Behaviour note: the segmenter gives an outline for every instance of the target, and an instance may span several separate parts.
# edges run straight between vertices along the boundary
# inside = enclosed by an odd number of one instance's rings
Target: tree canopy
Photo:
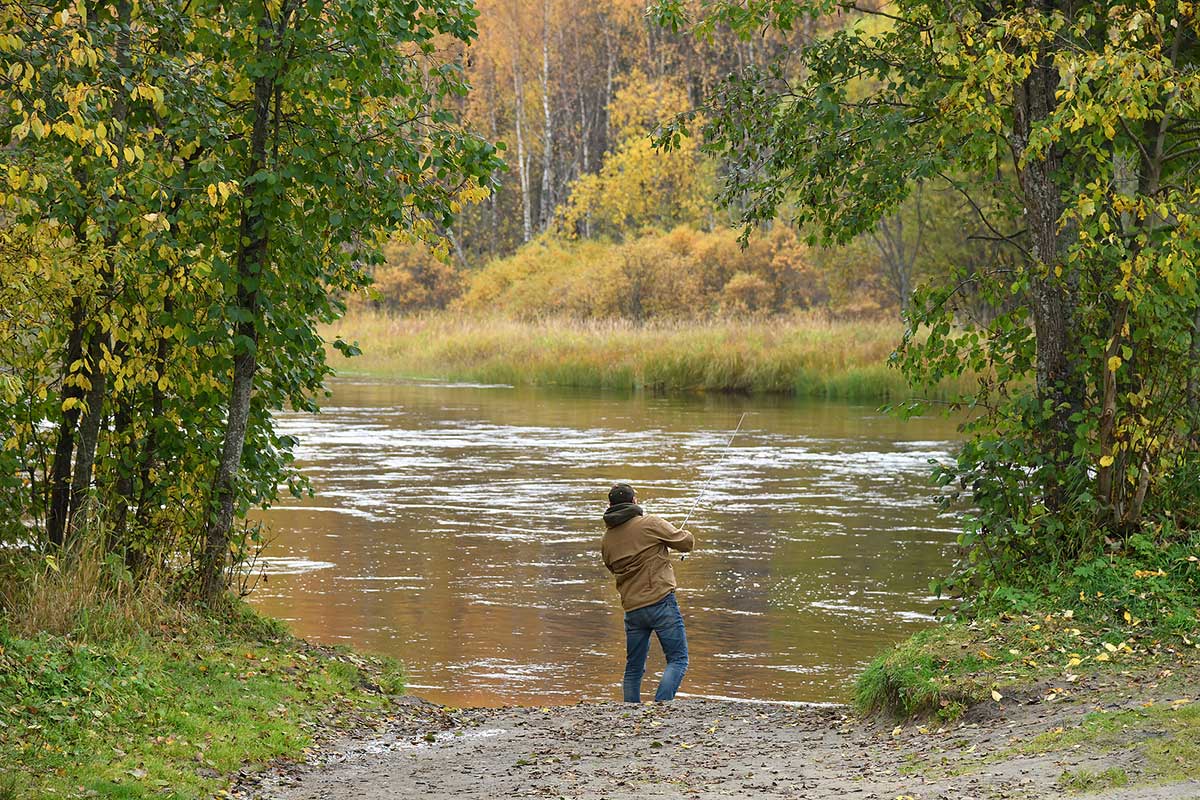
[[[738,71],[711,92],[702,108],[680,117],[660,138],[671,147],[695,131],[710,154],[729,162],[722,198],[739,206],[747,229],[786,213],[814,239],[840,243],[877,225],[925,181],[940,180],[964,194],[986,229],[983,239],[1002,244],[1008,256],[986,264],[962,263],[917,294],[907,313],[909,332],[896,360],[918,382],[973,370],[983,376],[978,393],[959,401],[974,412],[973,439],[942,480],[972,494],[977,507],[962,538],[970,554],[964,578],[989,583],[1009,576],[1023,558],[1061,564],[1148,534],[1157,540],[1198,521],[1194,487],[1198,469],[1200,313],[1195,254],[1200,148],[1197,20],[1190,2],[938,2],[903,0],[882,7],[802,0],[765,0],[749,3],[660,1],[654,10],[661,23],[707,35],[724,25],[748,40],[764,29],[785,33],[828,14],[850,14],[848,21],[784,59]],[[1003,312],[982,320],[971,311],[968,294]]]
[[[467,89],[461,64],[445,47],[474,37],[476,13],[469,1],[435,0],[417,5],[389,0],[256,0],[180,4],[152,1],[0,3],[0,74],[6,100],[0,119],[0,208],[0,339],[4,344],[0,399],[0,538],[66,544],[81,530],[103,531],[108,547],[134,568],[151,561],[188,564],[198,592],[209,597],[224,588],[229,566],[253,546],[253,529],[234,530],[234,519],[251,506],[270,503],[283,483],[300,492],[304,484],[290,467],[292,439],[275,434],[270,413],[284,407],[314,409],[329,370],[315,324],[340,312],[339,292],[360,287],[393,231],[434,240],[465,200],[485,195],[499,163],[495,146],[468,132],[448,107]]]

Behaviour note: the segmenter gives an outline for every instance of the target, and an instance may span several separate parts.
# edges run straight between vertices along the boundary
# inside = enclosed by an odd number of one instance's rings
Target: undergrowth
[[[862,713],[883,713],[896,717],[932,715],[951,720],[978,702],[1004,702],[1006,697],[1038,690],[1038,685],[1052,680],[1060,685],[1057,691],[1066,692],[1084,676],[1098,672],[1138,670],[1197,656],[1200,651],[1200,536],[1173,540],[1158,547],[1146,536],[1133,538],[1121,553],[1100,554],[1069,569],[1029,569],[1021,586],[1001,586],[979,595],[938,626],[919,633],[878,656],[858,678],[854,703]]]
[[[165,591],[148,588],[133,592],[95,559],[73,557],[52,566],[21,555],[22,566],[9,562],[1,586],[5,615],[0,627],[0,800],[85,796],[123,798],[159,797],[165,791],[175,798],[210,797],[227,784],[229,775],[246,766],[300,755],[320,729],[354,722],[360,714],[379,713],[403,687],[403,678],[396,664],[338,649],[316,647],[291,637],[280,622],[259,616],[243,603],[230,600],[203,609],[170,599]],[[15,569],[27,579],[18,584],[11,578]]]

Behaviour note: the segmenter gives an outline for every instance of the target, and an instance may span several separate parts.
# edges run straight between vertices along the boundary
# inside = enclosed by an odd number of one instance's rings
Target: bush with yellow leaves
[[[666,320],[780,314],[824,303],[828,298],[822,275],[811,266],[808,250],[789,227],[779,225],[764,236],[755,237],[744,250],[731,230],[706,232],[682,226],[666,233],[651,233],[623,243],[570,241],[544,236],[507,258],[495,260],[472,276],[455,307],[468,313],[529,319],[560,317],[587,319]]]
[[[349,306],[356,308],[371,308],[380,310],[405,311],[443,309],[463,291],[463,276],[444,255],[433,252],[426,244],[394,240],[384,247],[385,263],[375,268],[372,287],[365,292],[350,298]]]

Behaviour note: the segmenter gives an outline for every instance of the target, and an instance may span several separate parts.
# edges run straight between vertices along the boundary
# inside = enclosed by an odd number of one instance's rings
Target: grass
[[[1087,714],[1078,725],[1068,729],[1059,728],[1040,735],[1018,749],[1022,753],[1054,753],[1082,747],[1100,753],[1131,749],[1139,765],[1136,778],[1138,783],[1167,783],[1200,778],[1200,703],[1182,699],[1172,702],[1149,702],[1138,708],[1112,712],[1095,712]],[[1059,783],[1066,789],[1076,792],[1094,792],[1131,783],[1131,778],[1124,768],[1113,767],[1097,772],[1084,769],[1063,773]],[[1001,753],[996,756],[1002,759],[1007,754]]]
[[[1113,767],[1100,771],[1081,769],[1073,771],[1065,770],[1059,778],[1060,785],[1069,791],[1080,793],[1091,792],[1096,792],[1109,788],[1129,785],[1129,778],[1124,769],[1117,767]]]
[[[855,705],[862,714],[882,713],[898,718],[929,716],[951,721],[976,704],[1014,702],[1032,694],[1070,696],[1074,685],[1093,675],[1160,668],[1197,657],[1197,621],[1193,613],[1190,629],[1181,628],[1177,615],[1172,615],[1160,625],[1147,625],[1140,619],[1114,621],[1076,615],[1072,608],[1043,614],[1029,613],[947,621],[917,634],[876,657],[861,674],[855,686]]]
[[[42,571],[36,580],[26,572],[19,584],[10,573],[4,576],[5,623],[0,623],[0,800],[64,797],[141,798],[169,796],[181,798],[211,797],[227,785],[231,774],[246,766],[301,755],[319,732],[385,711],[392,695],[403,691],[403,677],[396,664],[338,649],[316,647],[291,637],[279,622],[260,617],[239,601],[206,610],[135,592],[103,577],[86,553]]]
[[[1065,792],[1090,793],[1133,783],[1142,785],[1200,779],[1200,703],[1195,698],[1195,678],[1200,672],[1200,655],[1188,634],[1170,633],[1168,628],[1099,629],[1064,612],[1046,616],[951,622],[921,633],[875,660],[859,680],[857,701],[859,709],[920,718],[935,716],[948,723],[970,708],[988,703],[995,712],[1036,698],[1048,703],[1075,699],[1099,710],[1027,740],[957,765],[939,764],[914,754],[901,769],[902,775],[966,775],[983,766],[1029,755],[1077,751],[1100,755],[1119,754],[1133,766],[1109,766],[1100,770],[1081,768],[1064,771],[1058,780]],[[1113,710],[1101,706],[1126,704]],[[1130,694],[1131,687],[1146,687]]]
[[[1088,675],[1114,671],[1143,670],[1200,655],[1200,564],[1200,534],[1185,535],[1172,527],[1130,535],[1123,553],[1096,554],[1071,566],[1026,565],[1021,586],[1004,585],[977,595],[963,613],[896,645],[873,660],[856,682],[855,702],[861,713],[885,713],[899,718],[934,714],[953,719],[975,703],[1004,701],[1006,695],[1030,692],[1050,681],[1069,687]]]
[[[357,311],[321,331],[330,341],[338,337],[357,342],[364,354],[347,363],[331,351],[331,361],[342,372],[385,377],[438,379],[521,385],[549,385],[596,388],[775,394],[858,401],[889,401],[914,395],[900,374],[887,366],[888,356],[902,335],[897,321],[837,321],[817,314],[778,319],[635,325],[627,322],[587,322],[559,319],[525,322],[503,319],[461,318],[449,313],[412,317]],[[937,399],[968,384],[941,387],[927,396]]]

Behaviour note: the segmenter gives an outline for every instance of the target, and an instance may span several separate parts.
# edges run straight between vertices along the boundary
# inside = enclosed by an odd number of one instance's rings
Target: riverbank
[[[1184,557],[1172,572],[1119,562],[1050,588],[1084,591],[1085,596],[1039,594],[1044,608],[1059,600],[1056,611],[1018,611],[1034,597],[1010,589],[1009,612],[941,623],[881,654],[858,680],[855,707],[692,699],[634,707],[614,702],[543,708],[452,709],[409,699],[409,715],[380,735],[346,738],[302,763],[283,765],[237,784],[234,794],[243,800],[380,800],[394,798],[580,797],[625,800],[646,797],[693,799],[784,797],[879,800],[1049,799],[1081,794],[1106,800],[1195,800],[1200,794],[1200,651],[1192,582],[1196,563]],[[1108,593],[1094,587],[1138,581],[1138,590]]]
[[[180,609],[139,633],[122,628],[100,611],[68,635],[0,633],[0,799],[62,798],[236,797],[245,800],[543,797],[670,798],[784,797],[833,798],[1049,798],[1084,791],[1096,797],[1182,800],[1200,797],[1200,659],[1194,631],[1087,625],[1071,610],[942,624],[882,655],[859,682],[858,707],[686,699],[634,707],[614,702],[552,707],[453,709],[401,695],[403,682],[393,662],[296,640],[275,623],[235,603],[215,616]],[[899,693],[870,694],[883,675]],[[896,701],[906,690],[923,702]]]
[[[95,797],[108,798],[205,798],[220,795],[238,774],[253,772],[278,759],[301,759],[316,743],[383,725],[396,714],[391,698],[403,691],[403,679],[396,663],[346,650],[316,646],[290,636],[279,622],[261,617],[239,602],[214,613],[183,607],[159,606],[151,625],[102,605],[86,609],[67,632],[21,632],[0,625],[0,800]]]
[[[648,798],[860,798],[864,800],[919,800],[981,798],[1057,798],[1084,791],[1095,798],[1194,800],[1200,793],[1194,747],[1200,730],[1200,706],[1194,695],[1198,673],[1193,666],[1166,675],[1097,676],[1070,685],[1040,684],[1037,691],[977,705],[955,722],[862,719],[845,707],[805,707],[693,699],[634,707],[614,702],[552,708],[450,709],[416,704],[416,712],[382,736],[346,739],[302,765],[278,769],[236,786],[234,796],[246,800],[379,800],[399,798]]]
[[[363,354],[347,361],[330,347],[330,361],[340,373],[392,378],[414,378],[522,385],[541,385],[632,390],[752,393],[871,402],[897,400],[920,394],[937,399],[960,387],[943,386],[932,392],[914,392],[886,361],[903,334],[898,320],[835,320],[818,314],[756,320],[647,324],[550,319],[533,322],[464,318],[449,313],[404,317],[360,310],[321,330],[327,341],[339,337],[358,344]]]

